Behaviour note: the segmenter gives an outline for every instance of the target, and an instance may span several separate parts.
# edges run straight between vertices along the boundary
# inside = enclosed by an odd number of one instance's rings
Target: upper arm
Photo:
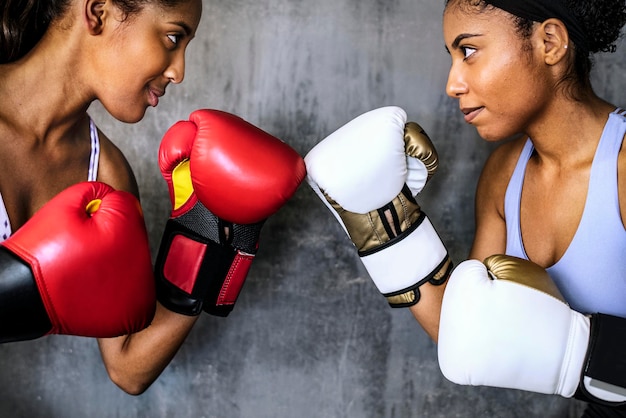
[[[189,316],[178,314],[163,307],[160,303],[156,302],[156,312],[150,326],[136,333],[113,338],[98,338],[98,343],[104,365],[112,381],[127,393],[137,395],[143,392],[155,381],[172,359],[184,341],[199,316]],[[97,180],[108,184],[118,190],[127,191],[139,197],[138,186],[130,165],[121,151],[105,135],[99,134],[101,149]]]
[[[514,141],[505,143],[496,149],[487,160],[479,179],[475,200],[475,210],[476,232],[469,258],[482,260],[491,255],[499,253],[504,253],[506,244],[506,228],[504,216],[504,199],[505,191],[523,145],[524,141]],[[421,298],[418,303],[410,307],[410,311],[426,332],[434,341],[438,342],[439,317],[446,283],[437,286],[426,283],[420,287]]]
[[[622,216],[622,223],[626,229],[626,144],[626,135],[622,143],[622,147],[619,152],[617,174],[617,182],[619,201],[619,205]]]
[[[478,183],[475,199],[475,221],[476,231],[469,258],[483,260],[487,257],[494,254],[503,254],[506,249],[506,222],[504,214],[504,199],[506,190],[524,141],[516,140],[502,144],[492,153],[485,164]]]

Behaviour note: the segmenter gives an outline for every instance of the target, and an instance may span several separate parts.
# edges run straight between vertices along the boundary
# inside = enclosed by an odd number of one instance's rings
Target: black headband
[[[561,0],[486,0],[487,3],[512,14],[516,16],[538,22],[542,22],[550,18],[556,18],[562,21],[565,25],[571,38],[577,47],[588,52],[588,45],[587,38],[581,26],[575,17]]]

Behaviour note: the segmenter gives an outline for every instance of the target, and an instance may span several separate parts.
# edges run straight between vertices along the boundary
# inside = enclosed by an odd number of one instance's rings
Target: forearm
[[[158,303],[153,323],[143,331],[125,336],[109,339],[99,339],[98,343],[105,366],[111,380],[124,391],[133,395],[138,395],[144,392],[159,376],[170,362],[184,341],[197,320],[199,316],[188,316],[175,313],[166,309]]]
[[[409,308],[415,318],[428,335],[432,338],[435,343],[438,341],[439,323],[441,309],[443,296],[445,289],[446,283],[439,285],[433,285],[429,283],[426,283],[420,287],[421,293],[421,298],[419,302]]]
[[[129,394],[141,394],[156,380],[172,359],[202,312],[221,317],[228,316],[234,307],[256,253],[261,228],[266,219],[280,209],[295,192],[305,176],[305,168],[303,158],[284,142],[232,114],[216,110],[200,109],[192,112],[188,120],[179,121],[170,127],[163,137],[159,149],[159,169],[168,186],[172,210],[164,231],[155,264],[154,275],[158,303],[154,320],[144,331],[115,339],[100,340],[99,345],[108,374],[113,382]],[[254,158],[249,158],[253,149]]]

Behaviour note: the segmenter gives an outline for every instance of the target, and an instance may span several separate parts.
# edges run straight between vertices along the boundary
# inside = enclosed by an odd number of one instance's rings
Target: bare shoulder
[[[105,135],[98,129],[101,151],[98,172],[98,176],[97,180],[108,184],[118,190],[124,190],[134,194],[135,196],[139,197],[138,187],[135,176],[129,163],[122,151]]]
[[[517,163],[520,153],[526,142],[526,137],[521,137],[516,139],[506,142],[497,147],[491,154],[484,165],[480,178],[477,193],[483,194],[495,198],[502,203],[505,191]]]

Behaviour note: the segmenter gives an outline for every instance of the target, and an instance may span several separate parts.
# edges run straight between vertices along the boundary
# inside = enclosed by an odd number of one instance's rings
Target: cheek
[[[492,77],[494,87],[499,88],[506,88],[501,92],[505,92],[516,86],[519,75],[518,67],[514,63],[505,60],[504,62],[501,62],[494,66],[491,72],[491,79]]]
[[[106,89],[102,93],[110,95],[123,95],[130,94],[130,90],[134,89],[138,79],[141,74],[141,68],[134,57],[128,54],[126,47],[120,47],[117,54],[113,54],[101,57],[98,67],[100,70],[100,79],[99,84]]]
[[[485,98],[488,102],[494,112],[504,112],[514,110],[519,110],[519,107],[523,107],[525,102],[531,97],[536,89],[534,77],[528,75],[528,73],[520,68],[520,62],[504,61],[492,66],[481,74],[480,79],[480,87]]]
[[[113,117],[125,123],[132,123],[136,122],[142,118],[148,106],[148,101],[145,81],[137,75],[130,72],[120,71],[112,76],[113,80],[100,90],[99,99],[102,104]]]
[[[117,56],[117,64],[122,77],[127,78],[138,78],[147,77],[159,72],[163,64],[163,55],[162,50],[163,46],[158,44],[153,38],[141,37],[134,37],[120,44]]]

